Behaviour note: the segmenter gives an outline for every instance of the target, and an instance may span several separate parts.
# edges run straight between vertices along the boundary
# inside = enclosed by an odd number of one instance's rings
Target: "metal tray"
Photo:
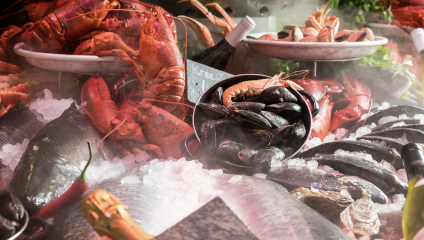
[[[336,42],[332,43],[314,42],[291,42],[271,41],[248,39],[243,40],[249,45],[249,47],[254,53],[280,59],[304,61],[346,61],[358,59],[372,54],[377,50],[378,46],[386,44],[388,42],[387,38],[375,36],[376,41],[360,42]],[[258,36],[261,34],[254,34]]]
[[[113,56],[102,57],[94,56],[73,55],[44,53],[40,52],[33,52],[29,46],[21,42],[15,45],[14,48],[15,53],[24,57],[32,65],[36,67],[48,70],[56,71],[80,73],[90,74],[94,74],[94,73],[111,75],[123,73],[132,71],[131,67],[123,61],[115,60]]]

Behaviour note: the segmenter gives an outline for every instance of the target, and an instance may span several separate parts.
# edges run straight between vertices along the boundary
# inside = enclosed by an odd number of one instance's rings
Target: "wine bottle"
[[[420,56],[421,66],[421,80],[422,90],[424,93],[424,30],[421,28],[417,28],[411,32],[411,36],[414,43]]]
[[[248,16],[245,16],[241,21],[224,39],[219,42],[214,46],[207,49],[191,58],[192,61],[195,61],[203,64],[220,70],[224,70],[227,63],[231,55],[237,46],[247,35],[256,25],[254,21]]]
[[[410,143],[403,146],[401,153],[402,159],[408,178],[408,189],[406,201],[404,207],[402,221],[403,238],[406,240],[420,240],[424,239],[424,151],[420,144]]]

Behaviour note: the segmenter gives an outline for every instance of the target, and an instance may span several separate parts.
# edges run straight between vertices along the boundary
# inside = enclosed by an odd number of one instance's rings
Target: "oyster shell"
[[[354,202],[340,214],[341,221],[343,225],[356,234],[370,236],[379,233],[381,224],[374,204],[368,194],[364,194],[362,198]]]

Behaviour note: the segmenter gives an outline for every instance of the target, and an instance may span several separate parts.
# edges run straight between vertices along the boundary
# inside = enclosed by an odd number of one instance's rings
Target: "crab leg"
[[[224,18],[228,23],[233,30],[236,26],[237,25],[228,14],[218,3],[209,3],[204,5],[205,7],[210,6],[214,7]]]
[[[29,97],[28,94],[18,92],[0,91],[0,107],[2,107],[6,106],[10,104],[13,104],[21,100],[26,99]]]
[[[203,4],[196,0],[180,0],[180,1],[176,3],[189,2],[202,12],[208,19],[211,22],[215,25],[217,26],[225,29],[225,31],[224,35],[227,36],[232,30],[229,24],[228,23],[213,15]]]
[[[22,71],[19,67],[11,64],[0,61],[0,72],[18,73],[21,73]]]
[[[189,17],[183,16],[179,16],[180,20],[181,19],[191,27],[194,31],[197,37],[204,47],[208,48],[214,46],[214,42],[208,29],[204,25],[197,21]]]

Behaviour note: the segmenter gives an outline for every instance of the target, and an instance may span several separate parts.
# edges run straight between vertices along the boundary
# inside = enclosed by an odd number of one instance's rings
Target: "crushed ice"
[[[32,110],[38,113],[36,118],[45,125],[52,120],[58,118],[65,110],[69,108],[72,103],[75,102],[73,99],[61,99],[63,100],[54,99],[51,91],[45,88],[43,98],[39,98],[30,104],[29,107]]]
[[[24,139],[22,143],[18,143],[14,145],[10,144],[5,144],[0,150],[0,155],[1,163],[6,166],[0,171],[2,179],[4,182],[5,186],[2,186],[0,182],[0,190],[6,187],[10,181],[13,175],[14,170],[19,162],[22,155],[26,149],[29,143],[29,139]]]
[[[379,213],[388,213],[402,210],[406,200],[404,195],[402,194],[396,194],[392,196],[392,200],[391,203],[385,204],[381,204],[375,203],[376,211]]]

